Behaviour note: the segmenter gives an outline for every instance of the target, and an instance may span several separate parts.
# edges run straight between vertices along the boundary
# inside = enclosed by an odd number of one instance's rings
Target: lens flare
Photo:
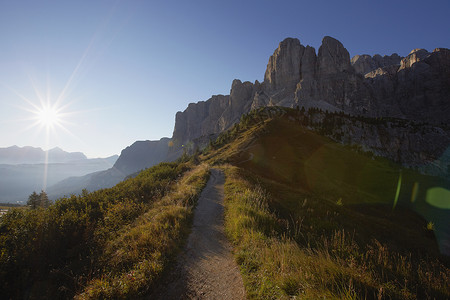
[[[412,189],[411,197],[411,201],[413,204],[416,200],[418,195],[419,187],[419,183],[417,182],[415,182]]]
[[[438,208],[443,209],[450,209],[450,190],[448,190],[442,187],[434,187],[429,189],[428,188],[426,195],[426,202],[431,205]]]
[[[402,180],[402,171],[400,171],[399,179],[398,181],[397,188],[394,200],[393,207],[392,209],[394,210],[397,204],[399,197],[401,188]]]

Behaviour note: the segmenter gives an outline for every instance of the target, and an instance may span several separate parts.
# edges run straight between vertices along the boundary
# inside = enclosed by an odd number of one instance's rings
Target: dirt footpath
[[[224,235],[223,204],[223,192],[225,179],[222,170],[212,169],[210,178],[200,197],[195,211],[192,231],[188,239],[187,245],[177,261],[177,265],[168,277],[168,282],[149,297],[153,299],[245,299],[245,293],[240,273],[231,253],[231,246]]]

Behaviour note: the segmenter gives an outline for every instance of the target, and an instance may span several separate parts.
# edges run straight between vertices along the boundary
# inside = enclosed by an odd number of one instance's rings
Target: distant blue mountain
[[[48,162],[49,163],[63,163],[75,161],[86,160],[87,158],[83,153],[79,152],[67,152],[57,147],[46,151],[40,148],[30,147],[31,146],[19,147],[15,145],[10,147],[4,148],[0,148],[0,164],[35,164]]]
[[[39,191],[67,178],[77,176],[83,176],[95,172],[100,172],[111,168],[117,160],[118,155],[104,158],[87,159],[83,153],[79,152],[70,153],[58,148],[54,148],[48,151],[48,163],[45,163],[45,151],[39,148],[14,146],[6,148],[0,148],[0,202],[7,202],[11,203],[20,202],[25,202],[30,194],[34,191]]]
[[[171,139],[167,138],[163,138],[157,141],[137,141],[131,145],[122,150],[121,154],[113,166],[106,170],[99,172],[92,173],[82,176],[77,176],[68,178],[48,187],[47,192],[51,200],[64,196],[74,194],[80,194],[83,189],[87,189],[91,192],[102,188],[108,188],[113,186],[121,181],[128,176],[147,168],[151,167],[163,161],[173,161],[179,157],[182,153],[172,153],[169,151]]]

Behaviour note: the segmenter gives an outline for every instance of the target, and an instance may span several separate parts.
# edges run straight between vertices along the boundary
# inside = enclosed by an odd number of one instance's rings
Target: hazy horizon
[[[138,140],[154,140],[172,136],[176,112],[184,110],[190,102],[205,101],[212,95],[229,93],[233,78],[245,81],[262,81],[268,60],[280,41],[288,37],[298,38],[303,45],[310,45],[318,49],[324,36],[331,36],[342,42],[352,57],[357,54],[388,55],[395,53],[405,57],[413,48],[424,48],[430,51],[437,47],[450,48],[450,20],[447,15],[450,10],[450,1],[435,1],[426,7],[420,1],[410,1],[406,3],[382,1],[372,2],[349,1],[312,3],[308,1],[251,1],[245,2],[231,1],[214,3],[210,1],[181,2],[169,1],[91,1],[71,2],[49,1],[2,1],[0,5],[0,35],[3,40],[0,56],[0,147],[5,148],[13,145],[39,147],[43,149],[58,147],[69,152],[82,152],[90,158],[112,156]],[[58,108],[57,116],[46,110],[43,106]]]
[[[60,147],[56,146],[51,148],[47,148],[37,147],[26,145],[22,146],[16,145],[12,145],[10,146],[4,147],[0,147],[0,149],[6,149],[16,147],[22,148],[26,148],[30,147],[34,149],[42,150],[44,152],[48,152],[54,150],[61,150],[68,153],[80,153],[85,154],[80,151],[67,151],[64,149]],[[114,154],[107,157],[87,157],[87,159],[106,158],[108,158],[114,156],[119,156],[120,154],[120,153],[118,154]]]

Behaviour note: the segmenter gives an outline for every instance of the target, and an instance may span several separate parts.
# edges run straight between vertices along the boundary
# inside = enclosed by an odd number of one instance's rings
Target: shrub
[[[86,284],[105,287],[109,273],[114,272],[116,278],[123,278],[108,285],[105,291],[113,291],[120,285],[118,281],[126,282],[135,280],[140,283],[138,288],[124,288],[123,295],[137,291],[153,280],[146,277],[152,268],[156,270],[152,276],[157,277],[166,260],[175,249],[174,245],[178,243],[183,236],[184,226],[189,218],[190,208],[169,200],[169,195],[182,188],[177,183],[184,180],[181,176],[194,167],[188,163],[163,163],[139,173],[136,177],[124,181],[111,188],[88,193],[84,191],[81,195],[59,199],[47,209],[38,208],[31,210],[12,209],[0,219],[0,289],[4,298],[36,297],[44,294],[53,298],[70,298]],[[201,178],[194,182],[195,188],[191,188],[192,194],[186,193],[182,203],[193,203],[189,199],[194,198],[206,182],[207,166],[196,167],[196,177]],[[156,247],[157,252],[141,261],[136,260],[136,253],[153,248],[149,243],[154,240],[165,245]],[[129,244],[133,251],[125,251],[119,247],[121,241],[135,241]],[[124,256],[116,256],[123,250]],[[131,272],[136,275],[127,276]],[[106,296],[109,292],[101,293]]]

